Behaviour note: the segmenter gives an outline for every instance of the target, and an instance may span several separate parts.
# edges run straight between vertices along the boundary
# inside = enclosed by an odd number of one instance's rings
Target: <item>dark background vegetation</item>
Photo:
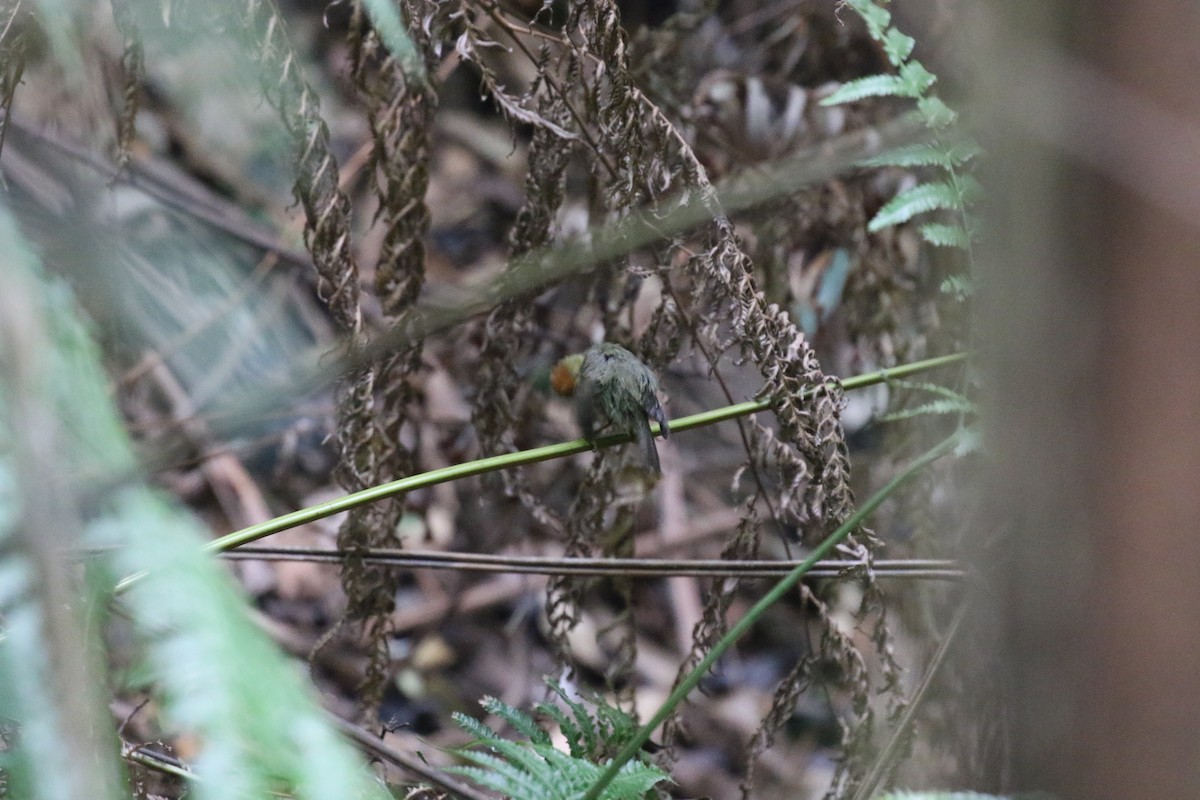
[[[671,419],[766,397],[764,411],[658,440],[664,475],[655,482],[618,446],[433,484],[295,527],[223,555],[257,628],[286,652],[399,797],[417,780],[412,763],[448,764],[470,737],[450,720],[488,694],[521,709],[547,697],[546,677],[646,717],[773,579],[546,575],[405,566],[394,551],[512,556],[756,560],[801,559],[912,459],[964,423],[964,413],[905,415],[929,400],[928,387],[895,381],[847,392],[836,380],[973,348],[979,361],[914,377],[984,401],[988,454],[940,461],[893,495],[832,557],[838,561],[772,607],[657,733],[653,749],[676,797],[859,797],[874,770],[887,775],[879,786],[1055,791],[1067,797],[1186,796],[1195,789],[1196,677],[1196,332],[1194,82],[1186,79],[1196,12],[1173,3],[1094,15],[1065,4],[895,3],[894,21],[987,148],[981,248],[931,248],[913,224],[867,230],[890,198],[930,177],[923,168],[857,168],[856,161],[912,139],[900,97],[820,104],[847,81],[894,70],[855,12],[828,2],[637,3],[401,2],[405,39],[356,2],[112,3],[6,3],[0,57],[10,277],[27,249],[69,295],[43,305],[82,320],[101,348],[107,391],[141,466],[112,467],[33,435],[39,408],[20,393],[34,292],[11,276],[4,320],[7,486],[20,524],[3,552],[53,566],[62,582],[4,583],[5,622],[12,642],[25,604],[78,612],[87,636],[51,638],[47,659],[61,699],[110,710],[66,727],[84,750],[121,747],[135,792],[148,797],[222,792],[165,775],[172,758],[203,769],[214,747],[172,703],[240,696],[206,682],[203,661],[220,660],[255,695],[259,650],[165,649],[193,634],[165,609],[211,603],[202,582],[160,586],[164,619],[145,625],[153,592],[112,600],[111,581],[138,570],[129,558],[77,573],[80,548],[104,551],[92,530],[126,486],[143,478],[186,508],[210,539],[394,479],[577,438],[571,405],[548,392],[547,373],[556,360],[602,339],[624,343],[657,372]],[[39,742],[8,710],[7,750]],[[259,724],[275,731],[289,724],[284,700]],[[0,696],[16,709],[16,677]],[[977,293],[946,290],[954,275]]]

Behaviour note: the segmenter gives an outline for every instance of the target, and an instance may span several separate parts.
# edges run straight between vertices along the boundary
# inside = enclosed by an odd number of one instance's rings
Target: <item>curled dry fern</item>
[[[144,56],[142,42],[129,0],[112,0],[113,19],[123,38],[123,50],[121,61],[124,72],[122,97],[123,103],[118,120],[117,155],[117,165],[119,169],[125,168],[129,163],[133,141],[136,134],[135,123],[138,110],[139,84],[143,77],[144,67]]]
[[[436,93],[429,76],[438,27],[433,21],[437,3],[404,3],[402,13],[410,20],[426,20],[426,24],[409,24],[410,37],[394,7],[379,3],[355,3],[350,25],[352,75],[363,99],[374,143],[368,167],[380,205],[375,219],[384,232],[373,284],[387,325],[403,326],[424,281],[424,237],[429,225],[429,213],[424,201],[428,180],[429,143]],[[360,409],[354,437],[341,439],[341,463],[364,465],[367,485],[376,485],[415,472],[416,460],[408,423],[418,399],[413,380],[421,368],[421,343],[416,340],[387,355],[377,366],[373,381],[377,396],[370,407]],[[366,564],[354,555],[343,565],[342,580],[349,600],[348,617],[364,622],[373,646],[363,692],[366,705],[374,706],[383,692],[387,671],[389,621],[401,573]],[[339,532],[339,546],[353,554],[399,545],[396,530],[405,509],[404,497],[395,497],[352,511]]]
[[[20,82],[25,68],[28,43],[26,28],[17,17],[22,11],[20,3],[8,3],[5,7],[8,13],[6,18],[0,18],[0,78],[0,127],[0,153],[2,151],[15,93]]]
[[[339,186],[339,169],[330,149],[328,128],[320,112],[317,94],[300,73],[300,61],[291,44],[277,7],[266,0],[248,0],[244,7],[242,32],[260,64],[260,79],[265,96],[277,107],[291,139],[296,175],[294,191],[306,214],[305,241],[319,276],[318,291],[339,328],[351,353],[364,344],[359,269],[350,244],[350,202]],[[338,391],[336,437],[340,460],[334,472],[339,483],[350,492],[378,483],[382,465],[391,461],[378,450],[386,445],[377,434],[375,415],[376,367],[368,366],[342,378]],[[367,566],[351,555],[345,564],[343,576],[349,600],[345,616],[350,619],[384,621],[393,604],[392,576]],[[339,538],[343,547],[353,553],[369,545],[372,532],[380,531],[368,523],[394,513],[395,504],[388,502],[378,510],[357,513],[346,521]],[[368,697],[380,687],[378,655],[366,683]],[[377,624],[375,642],[381,641],[386,629]],[[317,645],[327,645],[336,629]]]
[[[554,50],[544,41],[535,59],[538,70],[527,100],[509,95],[482,54],[499,45],[487,36],[473,14],[462,14],[464,30],[457,40],[457,52],[477,67],[488,95],[508,119],[534,125],[528,149],[528,170],[524,179],[525,198],[508,237],[511,260],[508,274],[513,274],[517,258],[549,245],[554,239],[556,218],[566,197],[566,173],[576,152],[575,135],[568,128],[571,117],[565,94],[549,90],[547,73]],[[526,290],[508,296],[488,313],[482,325],[475,403],[471,413],[482,451],[488,455],[515,449],[514,429],[526,415],[541,416],[544,412],[537,397],[525,391],[525,380],[518,372],[516,364],[533,353],[541,337],[534,322],[532,302],[538,291]],[[517,497],[540,527],[559,537],[565,525],[558,514],[547,506],[519,469],[500,476],[507,495]],[[493,17],[503,19],[489,3],[488,8]]]

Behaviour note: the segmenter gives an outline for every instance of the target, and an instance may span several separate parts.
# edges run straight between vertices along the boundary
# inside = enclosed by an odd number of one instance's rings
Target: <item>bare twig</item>
[[[489,554],[388,549],[373,549],[360,555],[365,562],[387,564],[408,569],[446,569],[470,572],[499,572],[525,574],[648,577],[675,577],[679,576],[764,578],[783,576],[803,562],[798,560],[779,561],[769,560],[671,559],[512,556]],[[962,580],[965,571],[953,560],[917,559],[913,560],[876,560],[872,566],[877,577],[946,580]],[[244,546],[221,554],[226,558],[241,560],[276,560],[336,563],[349,556],[349,552],[325,548]],[[808,574],[817,578],[857,579],[860,563],[840,559],[816,562]]]
[[[360,727],[330,714],[327,718],[348,738],[372,755],[384,762],[416,775],[433,785],[454,795],[471,800],[494,800],[490,796],[456,780],[440,770],[432,767],[420,758],[397,750],[386,745],[379,737]]]

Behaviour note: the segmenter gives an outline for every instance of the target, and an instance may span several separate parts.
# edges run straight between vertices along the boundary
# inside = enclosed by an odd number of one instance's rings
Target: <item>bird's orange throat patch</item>
[[[567,363],[568,359],[563,359],[554,366],[551,373],[550,380],[551,386],[556,393],[563,396],[569,396],[573,395],[576,384],[576,374],[577,370],[573,371]]]

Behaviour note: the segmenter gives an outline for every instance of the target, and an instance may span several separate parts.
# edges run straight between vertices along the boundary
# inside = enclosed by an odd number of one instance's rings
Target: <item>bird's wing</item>
[[[665,412],[657,396],[655,388],[652,384],[648,384],[643,389],[643,408],[647,416],[653,419],[659,423],[663,438],[669,438],[669,423]]]
[[[590,441],[595,438],[596,426],[596,399],[594,382],[581,376],[575,388],[575,401],[576,419],[585,439]]]
[[[639,415],[635,419],[634,423],[635,428],[634,432],[639,447],[643,452],[647,468],[656,474],[661,474],[661,468],[656,446],[647,419]]]

